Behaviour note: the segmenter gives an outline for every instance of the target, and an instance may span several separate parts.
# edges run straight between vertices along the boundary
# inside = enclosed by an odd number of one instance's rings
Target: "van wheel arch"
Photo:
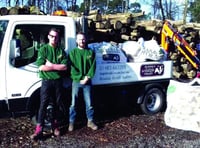
[[[31,95],[32,96],[28,98],[27,105],[27,109],[29,112],[29,116],[32,123],[36,125],[37,124],[38,114],[39,109],[40,105],[40,88],[39,88]],[[51,126],[52,114],[52,112],[53,108],[51,104],[50,103],[47,107],[44,123],[46,125],[43,125],[48,127]]]
[[[38,88],[28,99],[27,103],[27,107],[26,105],[28,112],[29,110],[29,115],[30,119],[34,122],[32,123],[36,123],[37,119],[38,111],[40,103],[40,88]]]

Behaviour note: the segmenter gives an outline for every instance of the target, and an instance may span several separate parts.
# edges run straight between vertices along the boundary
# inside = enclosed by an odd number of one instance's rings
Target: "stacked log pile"
[[[155,20],[157,19],[146,21],[142,21],[138,18],[143,17],[144,13],[134,14],[116,14],[100,15],[97,10],[95,15],[93,11],[92,16],[88,15],[88,24],[91,38],[91,42],[112,41],[119,43],[119,42],[123,42],[129,40],[137,41],[141,36],[145,40],[149,40],[153,38],[157,40],[161,44],[161,32],[164,21],[160,20]],[[197,73],[197,69],[195,69],[177,49],[174,45],[176,43],[171,43],[169,47],[170,48],[169,57],[174,63],[173,68],[173,76],[176,78],[191,79],[195,77]],[[168,20],[173,26],[184,38],[194,50],[199,58],[200,52],[198,48],[200,44],[199,32],[200,30],[200,24],[196,23],[190,23],[184,24],[183,21],[176,21]]]
[[[186,59],[177,49],[174,45],[176,43],[171,43],[170,46],[169,58],[173,61],[173,74],[175,78],[188,79],[193,79],[196,75],[199,70],[193,67]],[[187,42],[194,51],[194,52],[199,59],[200,59],[200,47],[199,49],[200,38],[199,34],[200,28],[200,24],[196,23],[188,23],[184,24],[183,21],[174,21],[168,20],[179,33]]]
[[[31,14],[44,15],[45,13],[41,11],[38,7],[32,6],[28,7],[30,6],[24,6],[22,7],[17,6],[13,7],[1,7],[0,10],[0,14],[1,16],[6,15],[10,15],[23,14],[21,15],[26,14]]]
[[[91,11],[87,17],[88,18],[88,22],[89,30],[90,30],[93,37],[92,39],[96,41],[103,41],[101,40],[108,41],[121,42],[125,40],[136,40],[139,35],[140,34],[135,34],[134,30],[138,29],[142,29],[140,30],[143,31],[142,28],[143,27],[139,28],[140,26],[136,24],[136,20],[139,18],[144,16],[144,13],[138,13],[134,14],[128,13],[106,14],[100,14],[99,11]]]
[[[87,15],[89,30],[92,34],[96,32],[101,34],[105,34],[108,36],[112,36],[110,37],[105,37],[110,39],[108,40],[111,41],[115,41],[117,42],[129,40],[133,40],[137,41],[138,38],[142,37],[146,40],[149,40],[156,37],[156,40],[160,43],[161,30],[164,22],[161,20],[155,20],[157,19],[143,21],[139,18],[141,18],[145,15],[143,12],[139,13],[132,13],[134,14],[128,13],[106,14],[100,14],[99,11],[95,10],[94,11],[90,11],[88,17]],[[198,32],[200,29],[200,24],[196,23],[190,23],[184,24],[183,21],[174,21],[168,20],[179,33],[184,36],[184,37],[188,42],[188,43],[192,45],[197,43],[197,40]],[[100,40],[105,41],[105,38],[96,35],[94,40],[96,41]]]

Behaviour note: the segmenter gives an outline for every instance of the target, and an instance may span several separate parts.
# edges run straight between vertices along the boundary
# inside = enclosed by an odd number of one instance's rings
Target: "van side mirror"
[[[13,59],[17,58],[21,56],[20,51],[20,40],[18,39],[12,39],[10,43],[10,58]]]

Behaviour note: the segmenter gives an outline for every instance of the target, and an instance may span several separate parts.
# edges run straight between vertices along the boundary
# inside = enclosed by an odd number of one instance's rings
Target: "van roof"
[[[65,21],[70,22],[74,21],[75,20],[71,17],[61,16],[43,15],[3,15],[5,16],[0,16],[0,20],[4,20],[15,21],[13,22],[18,21],[41,21],[39,20],[44,21],[48,21],[46,22],[50,21],[67,22]]]

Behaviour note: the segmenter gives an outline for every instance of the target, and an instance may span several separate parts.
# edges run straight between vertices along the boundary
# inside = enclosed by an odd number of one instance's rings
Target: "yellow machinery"
[[[191,64],[194,68],[199,69],[200,67],[200,61],[196,54],[196,51],[192,49],[185,39],[179,34],[177,30],[173,28],[173,26],[169,23],[171,22],[166,21],[165,22],[162,29],[161,36],[161,46],[167,51],[169,51],[169,46],[170,40],[174,43],[180,53],[182,53],[185,57]]]

